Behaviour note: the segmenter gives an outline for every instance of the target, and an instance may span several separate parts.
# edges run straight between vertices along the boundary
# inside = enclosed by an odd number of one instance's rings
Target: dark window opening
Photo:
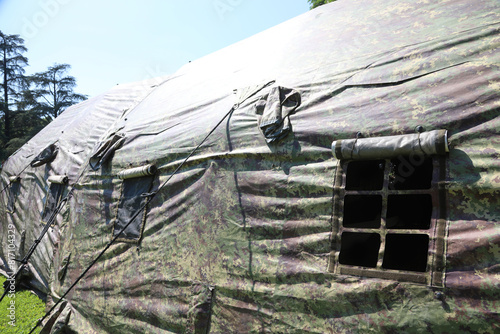
[[[12,213],[16,212],[15,211],[15,203],[21,187],[20,181],[18,178],[16,181],[12,181],[9,187],[8,198],[7,208],[7,212]]]
[[[382,267],[387,269],[402,270],[421,272],[425,272],[427,268],[428,247],[429,243],[429,236],[422,234],[388,234],[386,237],[386,241],[385,250]]]
[[[341,248],[339,258],[339,262],[342,264],[359,266],[375,268],[377,264],[380,245],[380,235],[373,233],[358,233],[344,232],[341,237]]]
[[[344,215],[343,226],[351,228],[379,228],[380,224],[382,207],[382,197],[379,195],[346,195],[344,198]]]
[[[410,156],[404,157],[402,156],[396,159],[391,160],[390,188],[394,190],[430,189],[431,185],[433,170],[433,166],[432,159],[424,157],[425,156],[415,154]]]
[[[430,229],[432,210],[432,198],[430,194],[414,194],[410,195],[388,195],[388,203],[386,223],[387,228],[392,229]]]
[[[154,178],[153,174],[148,176],[124,179],[123,182],[122,196],[117,209],[117,217],[114,226],[113,233],[113,237],[115,237],[124,229],[119,238],[122,241],[139,241],[141,237],[146,215],[146,211],[145,207],[134,219],[134,217],[146,204],[148,200]],[[133,218],[133,220],[127,227],[127,225]]]
[[[45,200],[45,204],[44,209],[42,213],[42,223],[44,224],[48,223],[55,211],[56,211],[63,194],[65,183],[51,183]]]
[[[353,161],[348,164],[346,176],[346,190],[378,190],[382,189],[384,177],[384,168],[385,164],[384,160],[374,160],[372,161]]]

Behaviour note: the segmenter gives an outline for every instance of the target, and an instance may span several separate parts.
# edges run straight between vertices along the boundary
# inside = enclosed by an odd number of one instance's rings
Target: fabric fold
[[[51,162],[54,160],[57,155],[59,148],[56,144],[51,144],[45,148],[33,159],[31,163],[30,162],[31,167],[38,167]]]
[[[100,169],[101,165],[105,163],[114,152],[116,150],[121,147],[121,146],[125,140],[125,136],[122,134],[118,134],[114,133],[110,138],[103,142],[100,142],[96,147],[90,158],[89,164],[93,171]]]
[[[258,114],[263,107],[262,117],[259,123],[259,127],[264,135],[267,143],[275,143],[280,141],[285,138],[292,129],[291,123],[289,118],[301,104],[301,97],[299,92],[293,89],[279,86],[271,88],[266,101],[259,101],[256,106],[256,110]]]

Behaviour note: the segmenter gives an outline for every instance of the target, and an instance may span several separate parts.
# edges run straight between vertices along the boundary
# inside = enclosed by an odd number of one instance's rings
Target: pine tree
[[[28,59],[22,54],[28,50],[24,45],[24,40],[17,35],[7,35],[0,31],[0,70],[3,80],[1,84],[2,90],[3,92],[1,101],[4,120],[4,142],[9,141],[12,137],[12,121],[13,117],[12,113],[11,106],[18,96],[23,86],[25,79],[24,74],[25,72],[24,67],[28,65]]]
[[[60,114],[68,107],[87,98],[85,95],[74,93],[73,89],[76,85],[76,81],[74,77],[66,75],[66,73],[71,67],[67,64],[54,64],[53,66],[49,67],[47,71],[34,74],[30,79],[36,88],[32,90],[33,95],[37,102],[37,106],[36,107],[41,114],[46,117],[55,118]]]
[[[308,0],[308,1],[310,5],[310,9],[312,9],[331,2],[335,1],[337,0]]]

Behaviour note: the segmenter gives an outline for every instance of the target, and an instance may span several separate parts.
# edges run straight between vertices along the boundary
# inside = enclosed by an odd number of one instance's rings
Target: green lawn
[[[36,323],[38,319],[44,315],[45,305],[36,295],[28,291],[20,291],[16,293],[14,298],[9,297],[8,293],[0,304],[0,333],[5,334],[19,334],[28,333]],[[13,319],[15,316],[15,327],[8,323],[12,321],[9,317],[11,310],[7,309],[11,306],[11,301],[15,301],[14,308],[15,306],[15,315],[11,315]],[[0,297],[3,293],[3,284],[6,278],[0,275]],[[41,328],[38,328],[34,333],[39,333]]]

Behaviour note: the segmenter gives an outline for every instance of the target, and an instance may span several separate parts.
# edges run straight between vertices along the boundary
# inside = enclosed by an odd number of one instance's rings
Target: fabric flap
[[[121,147],[125,139],[124,135],[120,134],[113,134],[112,137],[105,141],[98,144],[95,149],[90,158],[89,163],[90,167],[94,170],[98,170],[104,162],[105,163],[114,152],[116,150]]]
[[[363,160],[391,158],[399,156],[406,156],[411,154],[426,155],[442,155],[449,151],[448,147],[447,130],[436,130],[427,132],[403,135],[368,138],[360,138],[334,141],[332,144],[332,150],[337,159]]]
[[[119,172],[117,176],[121,179],[127,179],[141,177],[153,175],[156,173],[157,169],[155,165],[149,164],[147,165],[138,167],[125,170]]]
[[[56,144],[52,144],[42,150],[42,152],[34,158],[34,160],[30,163],[31,167],[38,167],[50,162],[54,160],[57,155],[59,149],[57,145]]]
[[[61,184],[66,184],[68,181],[68,177],[65,175],[53,175],[48,178],[48,182],[52,183]]]
[[[266,139],[267,143],[277,142],[285,138],[291,130],[291,124],[289,118],[289,116],[295,112],[296,108],[300,106],[301,102],[300,93],[296,90],[279,86],[271,88],[271,89],[264,107],[262,117],[259,123],[259,126]],[[262,106],[262,101],[257,103],[256,108],[257,114]]]
[[[19,182],[21,180],[20,176],[11,176],[10,178],[9,176],[9,181],[10,183]]]

